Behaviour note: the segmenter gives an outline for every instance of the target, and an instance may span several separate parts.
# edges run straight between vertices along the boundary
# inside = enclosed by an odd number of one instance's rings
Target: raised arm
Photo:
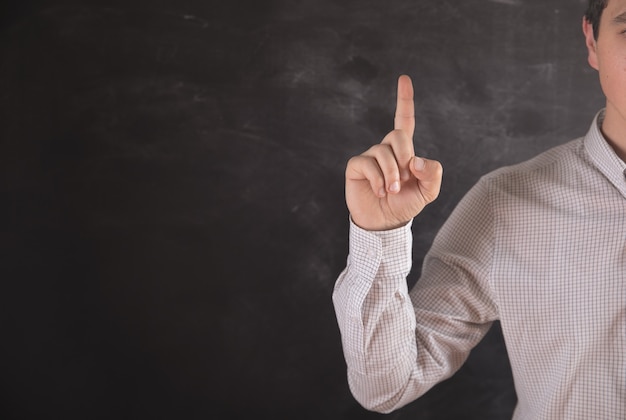
[[[477,188],[464,205],[465,210],[448,222],[443,241],[425,261],[426,272],[409,295],[406,278],[410,271],[412,262],[412,235],[410,221],[429,203],[438,196],[443,168],[438,162],[414,156],[412,137],[415,125],[412,83],[406,75],[398,79],[398,98],[394,129],[378,144],[348,162],[346,174],[346,198],[351,215],[349,256],[346,267],[338,277],[333,293],[333,301],[340,331],[347,368],[348,383],[355,398],[365,407],[374,411],[389,412],[414,400],[437,383],[453,374],[461,365],[473,347],[488,329],[490,320],[496,317],[486,280],[479,278],[489,271],[491,231],[490,205],[483,188]]]

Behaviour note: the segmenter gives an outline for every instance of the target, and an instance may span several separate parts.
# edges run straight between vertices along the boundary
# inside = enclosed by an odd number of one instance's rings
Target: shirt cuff
[[[369,279],[382,276],[396,276],[400,275],[404,278],[408,275],[412,262],[412,220],[403,227],[385,231],[370,231],[360,228],[350,218],[350,233],[349,248],[350,262],[354,269],[362,276]]]

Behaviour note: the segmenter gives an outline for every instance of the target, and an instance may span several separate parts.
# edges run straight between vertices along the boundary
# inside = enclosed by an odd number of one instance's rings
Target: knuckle
[[[349,158],[347,162],[346,163],[346,171],[348,171],[352,169],[356,164],[357,158],[357,156],[352,156],[354,157]]]
[[[437,177],[441,177],[443,173],[443,167],[439,161],[425,159],[425,163],[427,167],[428,172],[433,175]]]
[[[383,139],[382,144],[391,144],[397,142],[400,137],[401,139],[402,133],[402,131],[398,129],[394,129],[388,133],[387,134]]]
[[[359,172],[361,167],[363,166],[363,161],[364,157],[360,155],[356,156],[354,156],[349,159],[348,160],[346,164],[345,171],[345,173],[346,177],[347,177]]]
[[[376,144],[371,147],[367,151],[370,152],[376,155],[380,155],[382,153],[386,153],[390,148],[388,144],[384,143],[379,143],[381,144]]]
[[[356,156],[353,156],[349,158],[347,162],[347,166],[352,166],[356,164],[357,162],[361,157],[360,155]]]
[[[406,160],[410,158],[414,153],[413,148],[413,144],[410,138],[406,135],[405,131],[399,129],[395,129],[386,136],[384,143],[388,144],[392,149],[395,155],[401,160]]]
[[[433,170],[435,174],[439,177],[441,177],[443,174],[443,168],[442,164],[438,161],[433,161]]]

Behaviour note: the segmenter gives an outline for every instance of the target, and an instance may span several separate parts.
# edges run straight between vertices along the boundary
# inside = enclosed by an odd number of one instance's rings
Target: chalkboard
[[[416,152],[441,161],[445,169],[442,195],[414,222],[414,265],[408,283],[416,282],[422,259],[439,227],[466,191],[487,171],[522,160],[585,133],[595,112],[604,105],[596,74],[588,65],[580,24],[586,1],[550,0],[377,1],[373,0],[70,0],[12,1],[3,2],[0,24],[0,121],[3,211],[0,306],[2,323],[0,416],[5,419],[65,418],[234,419],[270,418],[279,419],[510,419],[516,398],[503,340],[497,323],[457,375],[432,389],[424,397],[390,415],[371,413],[360,407],[349,393],[339,335],[330,298],[335,280],[347,257],[348,216],[343,196],[345,161],[379,141],[392,127],[397,77],[405,72],[414,79],[417,115]]]

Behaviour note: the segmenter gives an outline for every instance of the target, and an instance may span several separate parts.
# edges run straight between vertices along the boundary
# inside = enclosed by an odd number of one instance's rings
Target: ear
[[[584,16],[582,22],[582,27],[585,38],[587,48],[588,52],[588,61],[591,67],[597,70],[599,69],[598,63],[597,52],[597,45],[596,41],[594,37],[594,33],[592,24]]]

